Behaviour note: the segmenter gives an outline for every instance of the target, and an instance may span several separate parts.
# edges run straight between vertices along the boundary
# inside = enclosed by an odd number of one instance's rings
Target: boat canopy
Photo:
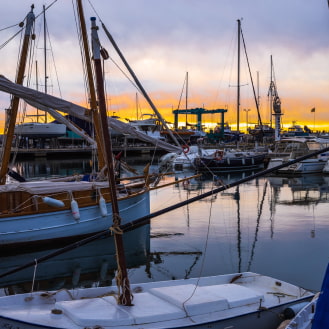
[[[9,80],[2,75],[0,75],[0,90],[20,98],[33,107],[38,108],[49,113],[60,122],[65,124],[70,129],[87,140],[90,144],[95,146],[95,141],[83,131],[68,120],[59,112],[65,113],[89,122],[92,121],[90,110],[86,108],[57,97],[14,83]],[[182,149],[176,145],[172,145],[166,142],[150,137],[143,133],[137,131],[130,125],[120,121],[112,117],[108,117],[108,123],[111,128],[122,133],[130,136],[150,143],[161,149],[171,152],[181,153]]]

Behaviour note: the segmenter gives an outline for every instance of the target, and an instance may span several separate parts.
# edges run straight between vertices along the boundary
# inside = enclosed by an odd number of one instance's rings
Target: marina
[[[328,247],[327,236],[329,229],[326,218],[326,210],[329,199],[329,181],[326,175],[307,175],[302,177],[263,177],[240,185],[158,217],[152,219],[148,241],[132,248],[134,252],[127,257],[129,277],[132,283],[151,282],[167,280],[175,280],[229,273],[238,273],[246,271],[260,272],[314,291],[319,291],[327,261],[327,256],[325,251]],[[107,247],[107,240],[101,239],[43,262],[35,266],[34,260],[57,250],[52,247],[27,253],[15,253],[11,255],[1,255],[2,273],[8,270],[29,262],[33,264],[29,267],[9,276],[1,278],[2,294],[29,292],[33,283],[33,290],[53,290],[95,286],[114,285],[115,258]],[[150,193],[151,213],[180,201],[199,195],[215,187],[215,181],[206,176],[201,179],[193,179],[186,184],[180,183]],[[45,178],[62,174],[65,163],[54,160],[47,162],[48,173],[42,170],[42,165],[32,160],[18,163],[19,168],[29,168]],[[88,172],[88,160],[79,159],[65,174]],[[248,176],[251,173],[232,173],[219,176],[223,183],[228,184]],[[149,155],[143,158],[133,156],[127,159],[128,163],[141,171],[149,159]],[[190,172],[183,171],[166,178],[168,181],[187,176]],[[157,170],[157,165],[151,165],[150,172]]]
[[[8,26],[0,31],[16,29],[16,34],[8,35],[0,50],[5,49],[4,59],[18,53],[16,64],[5,65],[0,77],[0,102],[8,96],[1,139],[0,195],[0,327],[25,329],[48,328],[66,329],[101,328],[144,329],[199,328],[282,329],[287,321],[295,325],[300,313],[323,308],[324,273],[328,263],[326,251],[328,247],[327,205],[329,198],[329,145],[326,132],[315,129],[315,113],[324,113],[322,103],[309,106],[314,128],[286,94],[289,89],[282,79],[276,80],[272,55],[267,54],[271,63],[266,115],[260,89],[259,70],[255,85],[241,19],[237,19],[235,46],[228,58],[237,65],[222,81],[234,90],[236,105],[235,114],[224,90],[215,92],[205,86],[218,79],[211,76],[215,66],[208,71],[206,85],[199,74],[196,78],[200,95],[191,97],[187,72],[177,107],[170,105],[172,94],[163,83],[161,88],[141,71],[141,64],[155,73],[162,71],[172,79],[175,61],[160,69],[163,52],[159,51],[155,62],[139,47],[143,38],[119,28],[123,22],[111,20],[112,8],[106,15],[112,26],[107,26],[93,4],[77,0],[71,3],[70,20],[66,2],[36,9],[33,3],[20,23]],[[58,66],[66,78],[64,96],[57,75],[57,64],[53,63],[59,91],[54,92],[47,64],[50,57],[54,60],[53,46],[69,54]],[[48,25],[59,14],[67,17],[65,33],[60,38],[61,24],[49,34]],[[131,92],[117,77],[117,73],[123,74],[135,91],[135,105],[129,100]],[[38,49],[42,49],[44,81],[39,85]],[[283,121],[294,116],[298,118],[285,132]],[[123,41],[132,46],[126,56],[119,45]],[[158,34],[153,48],[168,42]],[[142,102],[152,110],[142,109],[138,93],[143,96]],[[252,88],[248,96],[243,90],[249,83]],[[249,31],[248,39],[260,33]],[[169,121],[168,110],[174,117],[174,123]],[[230,83],[232,72],[238,81]],[[185,108],[181,105],[185,88]],[[185,115],[185,126],[178,120]],[[281,67],[283,56],[276,59]],[[210,118],[211,128],[204,125]],[[135,115],[127,113],[135,107]],[[320,320],[317,311],[313,319]],[[245,112],[245,123],[240,116]],[[72,26],[76,33],[73,41]],[[127,60],[132,57],[133,67]],[[120,86],[116,94],[114,85]],[[147,51],[153,53],[152,45]]]

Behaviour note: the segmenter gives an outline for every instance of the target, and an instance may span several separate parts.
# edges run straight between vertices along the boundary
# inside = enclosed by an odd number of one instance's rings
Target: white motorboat
[[[281,165],[295,159],[296,157],[305,155],[322,149],[328,146],[328,141],[311,138],[295,137],[293,138],[283,138],[275,143],[274,151],[269,154],[270,160],[267,168],[270,169],[276,166]],[[277,170],[276,174],[299,174],[322,173],[329,157],[329,152],[324,152],[314,157],[309,158]]]
[[[211,327],[222,328],[251,328],[255,329],[276,328],[280,320],[277,315],[296,303],[310,300],[314,294],[301,288],[273,278],[249,272],[207,277],[137,284],[131,285],[134,296],[132,306],[118,305],[115,295],[118,291],[113,287],[102,287],[71,290],[63,290],[48,292],[38,292],[0,297],[0,326],[4,328],[15,327],[23,329],[40,328],[60,328],[64,329],[93,328],[134,328],[138,329],[157,328],[207,328]]]
[[[197,157],[210,155],[214,153],[217,149],[205,149],[201,146],[193,145],[189,147],[187,145],[183,146],[185,151],[179,154],[175,152],[171,152],[164,155],[159,159],[159,168],[172,168],[176,170],[181,170],[194,168],[194,161]]]
[[[32,122],[28,123],[25,123],[19,124],[15,126],[15,134],[23,137],[36,138],[50,138],[64,136],[66,133],[66,127],[64,124],[50,123],[45,123]]]

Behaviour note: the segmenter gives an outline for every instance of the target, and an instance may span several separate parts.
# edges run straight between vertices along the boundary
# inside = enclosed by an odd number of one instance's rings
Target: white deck
[[[69,292],[64,290],[57,292],[52,295],[39,293],[10,296],[0,298],[0,315],[8,318],[61,328],[71,329],[98,326],[105,328],[128,328],[132,326],[136,328],[167,328],[185,326],[212,321],[218,321],[229,318],[258,311],[260,306],[269,308],[274,307],[281,303],[287,303],[305,296],[305,291],[295,286],[266,277],[251,273],[244,273],[242,277],[233,283],[229,283],[235,275],[224,275],[207,278],[148,283],[137,285],[132,285],[132,289],[138,288],[138,292],[134,293],[133,306],[118,306],[111,287],[80,289]],[[53,314],[52,309],[61,310],[61,314]]]

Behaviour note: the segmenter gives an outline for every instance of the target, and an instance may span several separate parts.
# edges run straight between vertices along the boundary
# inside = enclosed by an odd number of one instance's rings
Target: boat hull
[[[307,174],[322,173],[325,167],[326,163],[327,162],[316,158],[313,159],[307,159],[287,166],[279,169],[276,173],[279,174],[295,175],[296,174]],[[268,169],[269,169],[282,164],[286,161],[282,159],[271,159],[269,163]]]
[[[6,217],[0,218],[0,225],[1,229],[0,236],[0,244],[3,251],[20,247],[29,248],[47,244],[51,242],[52,244],[64,242],[67,244],[73,240],[77,240],[108,229],[112,226],[112,213],[111,204],[109,201],[106,205],[108,214],[103,216],[99,205],[87,206],[78,209],[80,214],[79,219],[75,219],[71,209],[44,213]],[[119,200],[119,204],[120,216],[122,220],[121,224],[126,224],[133,220],[146,215],[150,213],[149,191]]]
[[[223,171],[227,172],[251,170],[263,167],[265,159],[265,154],[261,154],[257,155],[241,157],[225,157],[216,159],[215,157],[202,157],[196,158],[194,162],[195,166],[198,171],[208,171],[210,167],[210,169],[216,171]]]
[[[36,138],[50,138],[64,136],[66,133],[66,127],[64,124],[48,123],[23,123],[25,124],[16,125],[15,128],[15,134],[16,134],[23,137]]]
[[[285,309],[296,303],[311,300],[313,294],[293,285],[254,273],[246,272],[245,273],[222,275],[210,277],[135,284],[131,286],[134,292],[133,306],[127,306],[117,305],[115,297],[108,294],[115,291],[116,287],[105,287],[81,289],[70,291],[58,291],[53,294],[40,292],[0,297],[0,328],[16,328],[20,329],[43,328],[63,328],[67,329],[90,328],[134,328],[138,329],[173,328],[234,328],[273,329],[277,327],[280,322],[279,313],[284,313]]]

